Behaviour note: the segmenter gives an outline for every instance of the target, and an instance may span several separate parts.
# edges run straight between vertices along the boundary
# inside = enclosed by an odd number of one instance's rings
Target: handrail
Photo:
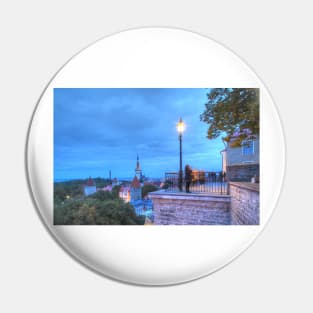
[[[187,180],[185,175],[183,172],[183,192],[200,193],[212,193],[219,194],[223,195],[228,194],[228,184],[225,173],[221,172],[213,172],[198,170],[192,170],[191,175],[188,175]],[[163,189],[167,192],[179,191],[178,185],[179,177],[179,172],[165,172],[165,179]]]

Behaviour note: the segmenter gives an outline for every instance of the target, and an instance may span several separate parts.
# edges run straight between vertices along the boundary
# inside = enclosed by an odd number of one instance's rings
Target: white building
[[[251,136],[242,142],[240,146],[236,147],[232,147],[232,141],[236,139],[241,133],[236,133],[227,145],[225,149],[221,151],[222,157],[222,168],[223,172],[226,172],[226,176],[229,181],[245,181],[250,182],[253,177],[259,177],[259,136]]]
[[[87,181],[86,185],[84,185],[84,195],[87,196],[88,196],[97,192],[96,184],[95,183],[91,177],[89,177],[89,179]]]
[[[120,185],[120,183],[117,178],[114,178],[112,181],[112,187]]]
[[[131,200],[130,191],[130,187],[128,186],[122,186],[119,191],[119,198],[123,199],[125,202],[129,202]]]

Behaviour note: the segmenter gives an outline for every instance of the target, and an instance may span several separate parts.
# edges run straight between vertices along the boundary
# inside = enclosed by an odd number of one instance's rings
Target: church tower
[[[138,153],[137,155],[137,161],[135,170],[135,174],[137,177],[140,182],[142,179],[142,171],[140,167],[139,158]]]
[[[142,191],[140,182],[136,175],[135,175],[130,187],[130,195],[131,201],[141,200],[142,198]]]

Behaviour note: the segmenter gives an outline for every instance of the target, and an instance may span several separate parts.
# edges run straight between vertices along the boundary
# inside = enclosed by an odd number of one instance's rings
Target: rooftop
[[[86,186],[95,186],[95,182],[94,181],[90,176],[87,181]]]
[[[136,188],[140,188],[141,186],[140,182],[137,177],[138,176],[135,176],[131,184],[131,187]]]

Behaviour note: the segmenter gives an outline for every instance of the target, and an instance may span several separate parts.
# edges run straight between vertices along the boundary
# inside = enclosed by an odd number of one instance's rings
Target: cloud
[[[176,128],[176,123],[181,116],[186,123],[186,131],[183,136],[183,145],[184,159],[196,167],[208,169],[220,169],[220,157],[219,152],[223,147],[221,140],[209,141],[205,138],[207,126],[200,121],[199,117],[203,110],[206,99],[206,89],[118,89],[54,89],[54,168],[55,178],[63,178],[86,177],[90,175],[103,176],[111,169],[117,177],[133,176],[137,151],[140,156],[143,170],[151,176],[156,177],[162,177],[165,170],[177,170],[178,156],[178,138]]]

